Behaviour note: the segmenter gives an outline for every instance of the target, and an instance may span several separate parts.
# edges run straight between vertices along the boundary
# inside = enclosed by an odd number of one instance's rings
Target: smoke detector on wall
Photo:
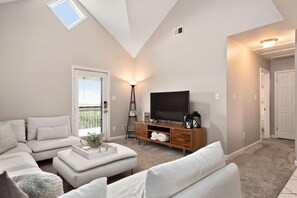
[[[183,34],[184,31],[183,26],[179,26],[179,27],[173,29],[173,35],[174,37],[179,36],[182,34]]]

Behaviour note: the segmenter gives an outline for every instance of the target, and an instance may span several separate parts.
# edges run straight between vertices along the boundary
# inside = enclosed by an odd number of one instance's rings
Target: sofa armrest
[[[241,198],[241,193],[240,180],[239,176],[238,167],[233,163],[227,165],[201,180],[188,187],[182,191],[173,196],[173,198],[189,198],[193,197],[198,198],[203,198],[207,197],[212,198]]]

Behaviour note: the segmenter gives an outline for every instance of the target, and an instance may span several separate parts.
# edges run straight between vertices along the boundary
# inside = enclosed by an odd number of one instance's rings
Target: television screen
[[[189,110],[189,96],[190,92],[188,91],[178,91],[176,92],[165,92],[151,93],[150,98],[150,105],[151,119],[158,120],[163,120],[174,121],[183,122],[183,119],[186,114],[188,114]]]

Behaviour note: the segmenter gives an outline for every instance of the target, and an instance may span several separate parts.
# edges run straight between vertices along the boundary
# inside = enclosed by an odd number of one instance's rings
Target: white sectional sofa
[[[27,132],[28,130],[27,137],[27,145],[32,151],[32,155],[36,161],[48,159],[55,157],[59,151],[71,148],[72,145],[76,144],[80,144],[80,138],[71,135],[71,130],[70,125],[69,116],[62,116],[58,117],[34,117],[36,118],[31,117],[27,119]]]
[[[109,185],[106,184],[106,178],[100,178],[75,190],[71,191],[60,196],[59,198],[116,198],[170,198],[168,197],[178,198],[241,198],[241,194],[239,174],[237,166],[233,163],[226,165],[220,142],[216,142],[205,147],[187,156],[177,160],[155,166],[147,170],[125,178]]]
[[[59,196],[63,193],[63,184],[62,180],[59,176],[49,173],[43,172],[38,166],[37,161],[48,159],[55,157],[58,151],[70,148],[74,144],[80,144],[80,138],[71,136],[69,118],[68,116],[62,116],[58,117],[36,118],[28,118],[28,136],[26,140],[25,120],[13,120],[0,122],[0,174],[6,171],[9,177],[14,179],[30,197],[46,197],[51,198]]]
[[[10,149],[4,152],[5,153],[26,152],[32,155],[36,161],[42,161],[40,160],[50,159],[56,156],[57,152],[70,148],[75,144],[80,144],[80,138],[71,135],[69,116],[60,116],[58,117],[34,117],[27,118],[27,137],[26,139],[25,120],[13,120],[1,122],[3,124],[7,123],[11,125],[12,130],[16,136],[17,144]]]

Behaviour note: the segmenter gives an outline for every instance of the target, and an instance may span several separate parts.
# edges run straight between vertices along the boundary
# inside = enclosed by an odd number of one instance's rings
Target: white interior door
[[[109,134],[108,126],[108,117],[107,115],[109,110],[107,90],[107,83],[108,73],[104,72],[81,69],[74,68],[74,75],[73,79],[74,83],[73,106],[74,109],[73,114],[74,131],[77,136],[82,137],[88,135],[88,133],[104,133],[104,141]]]
[[[276,125],[277,136],[281,138],[291,139],[295,139],[295,72],[293,71],[283,71],[281,72],[276,72],[276,123],[275,121]]]

